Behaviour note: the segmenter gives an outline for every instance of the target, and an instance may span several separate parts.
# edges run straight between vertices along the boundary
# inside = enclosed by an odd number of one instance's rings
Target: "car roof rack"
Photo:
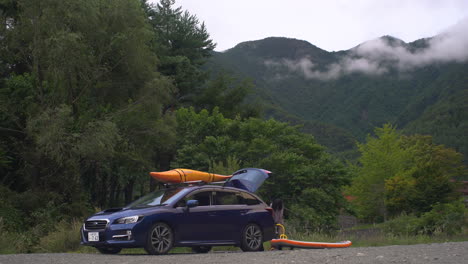
[[[205,181],[197,180],[195,181],[189,181],[177,183],[165,183],[164,186],[168,188],[168,187],[183,186],[197,186],[206,184],[206,182]]]
[[[223,186],[224,185],[226,181],[208,182],[200,180],[197,180],[193,181],[189,181],[177,183],[166,183],[163,185],[167,188],[171,187],[184,186],[192,186],[211,185],[219,185]]]

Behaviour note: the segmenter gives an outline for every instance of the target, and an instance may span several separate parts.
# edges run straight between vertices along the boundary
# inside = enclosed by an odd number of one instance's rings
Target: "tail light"
[[[273,217],[273,209],[270,207],[266,207],[265,209],[270,212]]]

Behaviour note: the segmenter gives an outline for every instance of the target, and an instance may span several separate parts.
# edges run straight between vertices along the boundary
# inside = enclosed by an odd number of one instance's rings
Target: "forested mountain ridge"
[[[468,151],[468,143],[464,135],[468,134],[468,114],[467,101],[468,81],[467,77],[468,65],[463,59],[457,61],[440,59],[431,54],[430,46],[437,37],[419,40],[409,43],[390,36],[386,36],[360,44],[350,50],[335,52],[327,52],[303,40],[275,37],[241,43],[228,51],[215,53],[210,63],[213,68],[221,68],[252,78],[256,86],[256,95],[265,102],[266,114],[284,120],[289,120],[296,124],[303,123],[309,132],[316,134],[320,131],[341,131],[338,136],[317,135],[318,141],[336,151],[341,151],[349,144],[342,144],[356,139],[361,140],[377,126],[390,122],[409,133],[419,133],[433,135],[436,142],[452,147],[466,155]],[[334,143],[339,138],[342,143]]]

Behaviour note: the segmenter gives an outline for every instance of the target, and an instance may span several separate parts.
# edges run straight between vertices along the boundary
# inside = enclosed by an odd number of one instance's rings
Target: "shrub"
[[[402,215],[398,217],[386,222],[383,226],[383,229],[385,233],[396,235],[401,235],[405,236],[414,235],[418,233],[420,226],[420,222],[421,222],[419,218],[413,215],[409,215],[403,214]]]
[[[71,222],[63,221],[59,222],[55,231],[51,232],[46,236],[41,238],[38,245],[36,247],[36,251],[43,252],[64,252],[75,251],[79,249],[80,243],[80,228],[83,222],[76,220],[72,220]]]
[[[467,211],[462,201],[455,201],[455,202],[443,204],[438,204],[434,206],[432,210],[428,212],[423,214],[420,219],[420,231],[424,234],[444,233],[449,235],[453,235],[460,232],[466,223]]]
[[[13,253],[15,252],[14,245],[12,245],[11,240],[10,234],[9,233],[6,229],[3,222],[3,218],[1,216],[0,219],[0,233],[2,234],[0,237],[0,254],[6,254]]]
[[[419,217],[412,215],[406,215],[404,214],[399,217],[385,223],[384,226],[384,232],[396,235],[428,235],[439,234],[454,235],[462,231],[463,227],[467,225],[467,210],[462,201],[456,201],[451,203],[439,204],[433,206],[432,210],[423,214]]]
[[[31,245],[32,241],[30,237],[27,236],[23,233],[19,233],[8,231],[5,227],[4,222],[2,217],[0,217],[0,254],[4,254],[27,253],[31,253]]]
[[[14,207],[14,203],[17,199],[15,193],[7,188],[0,185],[0,218],[2,218],[2,225],[1,223],[3,229],[9,231],[16,231],[21,230],[24,226],[23,221],[24,217],[21,211]]]

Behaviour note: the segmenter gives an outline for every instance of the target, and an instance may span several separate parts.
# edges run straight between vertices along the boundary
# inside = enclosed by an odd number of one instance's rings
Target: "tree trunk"
[[[96,163],[96,173],[95,175],[96,179],[100,179],[99,198],[99,204],[101,208],[104,208],[108,206],[107,202],[108,186],[108,177],[107,173],[101,173],[101,168],[99,163],[97,161]]]
[[[116,177],[111,175],[110,189],[109,192],[109,199],[108,206],[111,207],[116,207],[117,205],[115,198],[117,186],[117,181]]]
[[[117,184],[116,189],[117,191],[115,193],[114,202],[116,206],[121,205],[120,196],[122,192],[121,187],[120,189],[120,184]]]
[[[171,153],[160,153],[156,159],[156,165],[159,169],[159,171],[165,171],[170,170],[170,164],[172,160],[173,156],[173,154]],[[150,191],[152,192],[157,189],[155,188],[158,186],[159,182],[155,180],[155,179],[151,177],[150,180]]]
[[[129,181],[125,188],[125,203],[128,204],[133,201],[133,195],[134,179],[130,180]]]

